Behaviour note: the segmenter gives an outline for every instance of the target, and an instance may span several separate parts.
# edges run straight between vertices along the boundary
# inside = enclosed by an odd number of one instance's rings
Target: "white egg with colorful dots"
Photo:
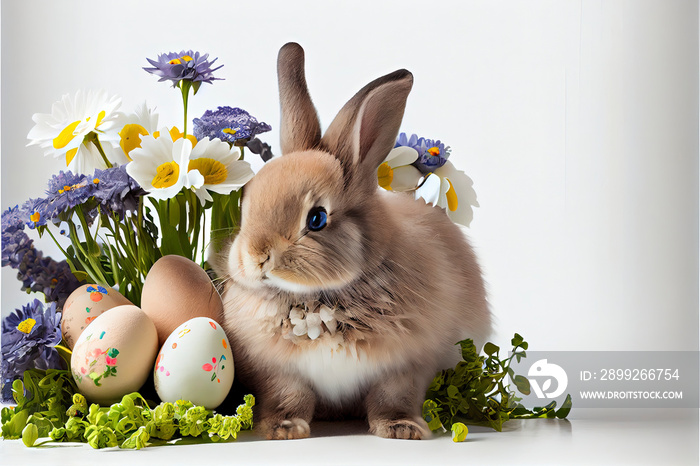
[[[196,317],[185,322],[175,329],[165,341],[157,357],[154,372],[154,381],[156,390],[161,401],[172,402],[179,400],[186,400],[213,410],[222,403],[232,387],[234,376],[234,367],[232,351],[226,334],[217,322],[207,317]]]

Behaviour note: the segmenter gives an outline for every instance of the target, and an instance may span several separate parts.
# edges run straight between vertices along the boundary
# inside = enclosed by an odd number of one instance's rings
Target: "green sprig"
[[[556,402],[530,410],[519,403],[520,400],[507,382],[509,376],[519,392],[526,395],[530,393],[530,385],[528,379],[515,373],[510,366],[513,359],[519,361],[526,356],[528,344],[517,332],[511,340],[513,348],[509,357],[501,359],[499,355],[500,348],[491,342],[484,344],[484,355],[480,355],[472,340],[468,339],[459,342],[463,359],[453,368],[438,372],[429,387],[423,407],[423,416],[432,431],[451,431],[459,439],[464,431],[460,424],[488,426],[498,431],[502,430],[503,423],[511,419],[542,418],[564,418],[569,414],[572,404],[569,394],[560,409],[556,410]]]
[[[88,405],[83,395],[79,394],[69,371],[29,369],[24,375],[24,381],[16,380],[13,384],[13,394],[18,406],[2,410],[2,437],[6,439],[21,439],[28,446],[36,447],[51,442],[84,442],[97,449],[117,446],[121,448],[138,449],[171,441],[181,441],[186,438],[189,443],[206,443],[236,439],[239,431],[252,429],[254,398],[251,394],[244,397],[244,403],[238,407],[236,415],[224,416],[183,400],[172,403],[163,402],[151,409],[147,401],[137,392],[125,395],[120,402],[105,408],[95,404]],[[42,437],[49,437],[44,442],[36,443]]]

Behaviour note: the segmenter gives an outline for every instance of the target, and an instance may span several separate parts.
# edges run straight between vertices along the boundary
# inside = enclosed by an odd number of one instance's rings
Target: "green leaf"
[[[523,337],[517,333],[515,333],[513,338],[511,340],[511,345],[514,347],[516,347],[523,343]]]
[[[167,200],[165,201],[161,201],[166,203],[167,207],[167,220],[170,226],[175,227],[179,226],[180,220],[180,216],[181,212],[179,203],[173,200]]]
[[[31,423],[26,425],[22,432],[22,442],[28,447],[32,447],[35,443],[39,436],[38,427],[34,424]]]
[[[525,377],[520,375],[515,375],[513,380],[519,392],[525,395],[529,395],[531,391],[530,384],[529,380]]]
[[[488,355],[497,355],[498,352],[500,348],[496,345],[490,342],[487,342],[484,346],[484,352]]]
[[[560,419],[562,419],[566,418],[571,410],[572,406],[572,399],[570,394],[567,394],[566,398],[561,407],[556,412],[556,417]]]

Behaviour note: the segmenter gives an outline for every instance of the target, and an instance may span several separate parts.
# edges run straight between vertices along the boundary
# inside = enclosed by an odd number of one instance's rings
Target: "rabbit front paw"
[[[266,438],[270,440],[278,440],[297,439],[308,438],[310,435],[310,428],[308,423],[304,420],[300,418],[292,418],[294,419],[282,420],[281,422],[275,423],[264,429]]]
[[[425,421],[420,422],[410,419],[378,419],[370,424],[370,432],[375,435],[386,438],[399,439],[419,440],[430,438],[431,433]]]

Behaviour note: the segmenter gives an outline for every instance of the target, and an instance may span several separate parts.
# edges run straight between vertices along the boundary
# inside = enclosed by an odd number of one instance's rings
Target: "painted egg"
[[[131,302],[117,291],[109,287],[105,287],[95,284],[87,284],[78,288],[69,296],[64,305],[62,311],[61,328],[63,337],[70,348],[74,347],[75,342],[86,327],[95,319],[100,315],[107,310],[117,306],[131,304]]]
[[[91,402],[107,405],[120,400],[123,395],[139,390],[148,377],[158,350],[157,333],[154,325],[145,313],[135,305],[123,305],[107,310],[89,324],[77,340],[71,356],[71,370],[80,392]]]
[[[207,317],[216,321],[220,321],[223,314],[223,306],[221,298],[206,272],[194,262],[186,258],[175,255],[169,255],[161,258],[152,266],[146,278],[142,292],[141,307],[154,323],[158,332],[159,345],[163,345],[166,339],[176,328],[186,321],[195,317]]]
[[[167,339],[159,352],[154,370],[154,381],[156,390],[162,401],[173,402],[180,400],[188,400],[195,404],[204,406],[208,409],[214,409],[222,403],[231,389],[234,377],[234,363],[229,341],[221,326],[214,320],[204,317],[198,317],[187,321],[175,329]]]

